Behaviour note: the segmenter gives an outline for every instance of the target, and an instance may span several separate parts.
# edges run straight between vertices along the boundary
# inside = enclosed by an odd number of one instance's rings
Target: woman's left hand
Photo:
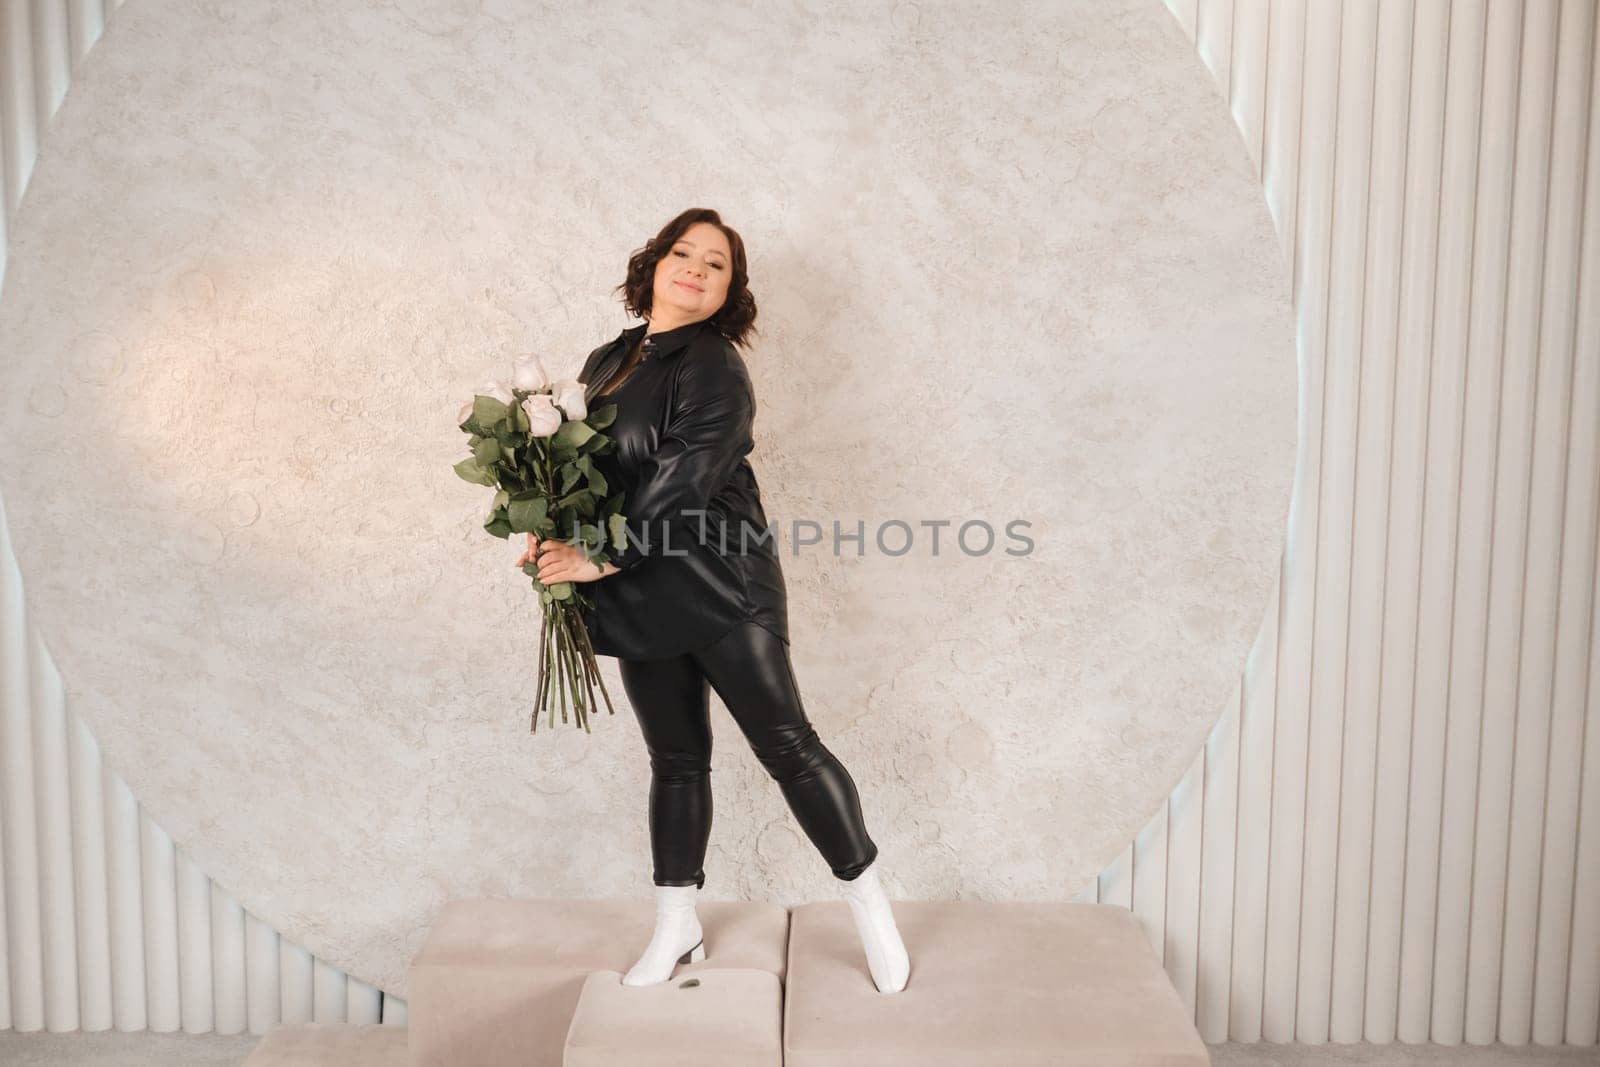
[[[547,539],[539,542],[536,560],[539,569],[537,576],[540,583],[547,586],[564,582],[592,582],[619,571],[613,564],[606,563],[603,568],[585,554],[581,548],[560,540]]]

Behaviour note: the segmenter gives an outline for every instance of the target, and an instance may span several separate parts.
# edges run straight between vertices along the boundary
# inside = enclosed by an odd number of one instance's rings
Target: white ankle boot
[[[699,886],[656,886],[656,913],[654,934],[643,955],[622,979],[622,984],[630,986],[650,985],[668,980],[677,964],[702,961],[705,957],[703,931],[695,910]]]
[[[875,860],[854,880],[837,879],[850,908],[866,954],[870,974],[880,993],[900,992],[905,986],[909,973],[909,958],[897,928],[889,901],[877,877],[877,864]]]

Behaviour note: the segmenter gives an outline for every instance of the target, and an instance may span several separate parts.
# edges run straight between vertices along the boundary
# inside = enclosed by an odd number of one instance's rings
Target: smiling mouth
[[[703,290],[682,281],[678,281],[674,284],[678,284],[692,291],[698,292],[702,292]]]

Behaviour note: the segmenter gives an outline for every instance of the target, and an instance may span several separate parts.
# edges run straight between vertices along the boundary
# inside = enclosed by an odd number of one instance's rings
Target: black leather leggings
[[[707,648],[675,657],[650,660],[618,659],[621,678],[647,744],[652,770],[648,818],[656,886],[704,886],[704,863],[712,818],[712,796],[709,776],[712,741],[708,687],[714,687],[766,770],[776,780],[797,821],[839,879],[854,880],[879,854],[865,827],[857,790],[844,765],[822,744],[804,711],[785,642],[758,623],[742,623]]]

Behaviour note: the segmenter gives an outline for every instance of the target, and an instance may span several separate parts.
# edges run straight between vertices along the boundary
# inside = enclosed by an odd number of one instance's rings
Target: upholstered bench
[[[621,985],[622,972],[607,970],[592,972],[585,983],[567,1036],[563,1062],[566,1067],[781,1067],[782,982],[772,971],[743,968],[714,968],[701,965],[691,973],[680,973],[665,982],[638,988]]]
[[[407,1002],[410,1056],[413,1067],[558,1067],[582,989],[592,972],[629,970],[651,938],[656,914],[650,897],[636,899],[492,898],[452,901],[440,911],[408,969]],[[702,901],[697,909],[705,934],[706,960],[676,967],[677,980],[709,968],[748,968],[784,977],[788,910],[774,902]],[[624,993],[645,993],[653,987],[625,987]]]
[[[846,902],[807,902],[791,909],[784,1015],[785,1067],[968,1067],[972,1064],[1173,1067],[1210,1064],[1207,1050],[1136,918],[1125,908],[1099,904],[954,901],[894,901],[891,906],[912,962],[907,983],[899,993],[883,994],[873,984]]]

